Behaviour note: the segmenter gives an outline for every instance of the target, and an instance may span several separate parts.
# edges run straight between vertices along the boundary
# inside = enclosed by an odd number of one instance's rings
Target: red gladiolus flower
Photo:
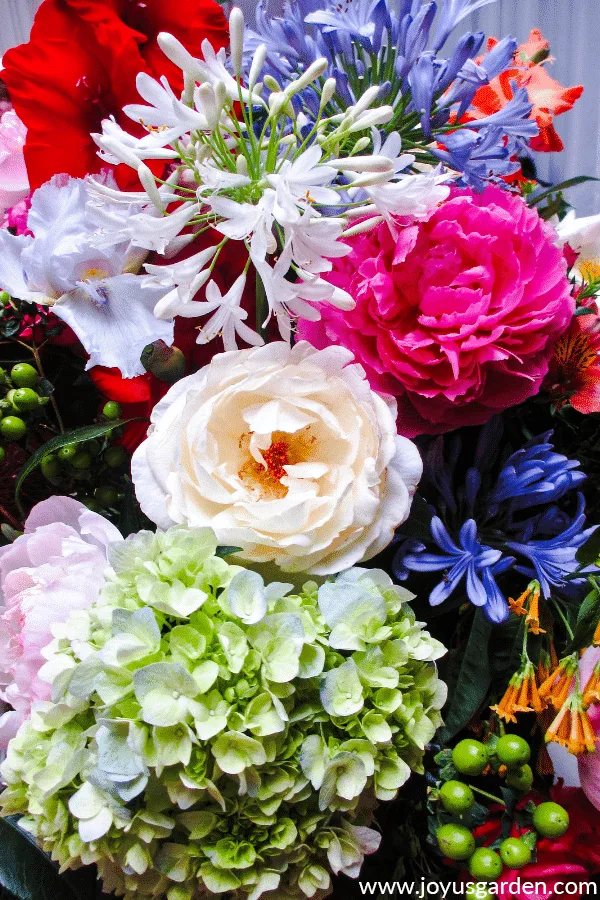
[[[539,135],[530,141],[530,145],[535,151],[558,152],[563,151],[563,144],[554,127],[553,118],[571,109],[583,91],[583,86],[564,87],[549,75],[543,64],[548,59],[549,45],[538,30],[532,30],[527,42],[517,48],[514,58],[514,67],[507,70],[477,91],[467,118],[472,119],[488,116],[504,108],[513,97],[513,89],[512,84],[516,82],[517,87],[525,87],[533,107],[530,117],[535,119],[539,128]],[[488,51],[498,42],[494,39],[488,39]]]
[[[157,77],[165,74],[176,91],[182,74],[161,52],[156,39],[161,30],[172,33],[195,55],[199,55],[202,40],[208,38],[216,49],[228,44],[228,32],[225,14],[214,0],[103,0],[44,0],[36,16],[29,42],[7,52],[3,58],[2,76],[17,114],[26,126],[28,132],[24,151],[31,189],[35,189],[56,174],[63,173],[79,178],[107,166],[100,159],[90,133],[101,131],[101,121],[111,115],[132,125],[122,113],[123,106],[137,101],[136,76],[141,70]]]

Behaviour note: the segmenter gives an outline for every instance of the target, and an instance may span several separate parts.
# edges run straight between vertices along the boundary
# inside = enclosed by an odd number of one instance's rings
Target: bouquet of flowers
[[[550,76],[550,47],[538,30],[523,44],[466,30],[469,14],[493,0],[287,0],[280,18],[259,1],[252,27],[237,7],[226,14],[215,1],[42,0],[29,42],[4,55],[0,120],[0,647],[1,834],[12,851],[0,863],[0,889],[28,898],[89,897],[99,888],[125,898],[279,900],[348,895],[350,879],[423,879],[479,882],[479,900],[531,867],[550,879],[600,872],[599,854],[577,845],[577,834],[600,832],[600,310],[600,215],[578,220],[563,193],[572,183],[545,185],[536,176],[535,153],[563,150],[553,117],[573,107],[583,88],[564,88]],[[565,763],[577,759],[585,805],[552,784]]]

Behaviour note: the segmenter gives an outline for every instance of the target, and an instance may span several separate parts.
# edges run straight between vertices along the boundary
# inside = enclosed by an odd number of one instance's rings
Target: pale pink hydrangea
[[[29,194],[30,190],[23,149],[26,136],[26,128],[13,110],[9,109],[0,115],[0,213],[16,205]]]
[[[320,348],[334,343],[349,348],[364,367],[373,389],[397,396],[399,429],[408,438],[421,433],[440,433],[464,425],[482,423],[501,410],[526,400],[537,392],[548,369],[554,343],[569,324],[574,308],[562,253],[555,245],[556,233],[520,197],[490,185],[481,195],[454,189],[449,199],[438,207],[424,223],[402,221],[393,233],[385,222],[372,231],[351,238],[352,253],[333,262],[333,269],[326,278],[352,295],[357,305],[351,312],[323,307],[321,322],[300,321],[300,336]]]
[[[31,513],[25,525],[25,532],[10,545],[0,549],[0,697],[13,708],[0,716],[0,748],[5,746],[29,713],[33,701],[50,699],[50,686],[38,679],[38,672],[45,661],[40,652],[52,639],[51,629],[54,624],[66,621],[71,612],[88,608],[98,598],[107,565],[107,549],[111,543],[123,539],[113,524],[69,497],[53,497],[38,504]]]

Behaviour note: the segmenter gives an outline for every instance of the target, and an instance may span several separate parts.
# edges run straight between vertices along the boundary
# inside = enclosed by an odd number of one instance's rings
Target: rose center
[[[240,440],[240,448],[244,454],[245,460],[238,472],[239,477],[248,487],[259,492],[263,497],[282,498],[287,494],[288,487],[280,482],[288,474],[285,467],[307,461],[311,455],[316,439],[310,432],[310,427],[294,434],[279,432],[273,432],[271,443],[267,449],[261,450],[262,462],[255,458],[250,451],[250,444],[252,433],[245,433]]]

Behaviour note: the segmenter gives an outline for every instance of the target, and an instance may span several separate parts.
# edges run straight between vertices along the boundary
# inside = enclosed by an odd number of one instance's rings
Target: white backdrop
[[[554,76],[565,85],[584,84],[585,92],[573,111],[562,115],[555,123],[567,150],[562,154],[552,154],[542,159],[539,175],[555,183],[578,174],[600,175],[600,67],[597,62],[600,49],[600,0],[499,0],[474,14],[467,24],[475,29],[480,28],[489,35],[500,36],[512,33],[521,41],[526,39],[531,28],[538,26],[551,44],[551,50],[556,59],[553,69]],[[41,0],[0,0],[0,52],[27,39],[34,13]],[[600,184],[589,183],[570,192],[569,197],[581,215],[600,211]],[[250,16],[256,0],[238,0]]]

